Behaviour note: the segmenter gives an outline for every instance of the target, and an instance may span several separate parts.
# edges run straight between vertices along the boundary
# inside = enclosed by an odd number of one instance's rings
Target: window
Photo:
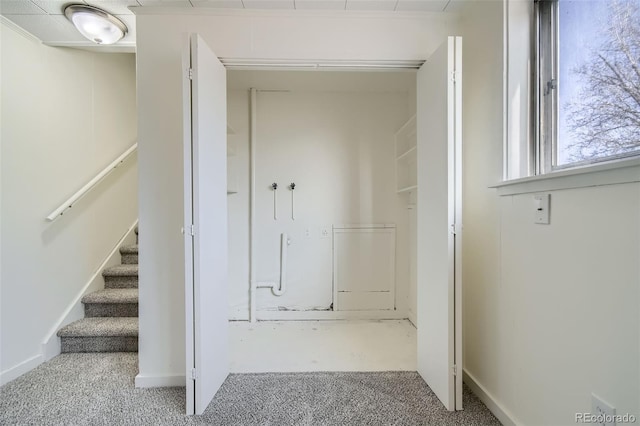
[[[537,77],[535,81],[535,147],[533,151],[536,173],[540,174],[563,168],[640,155],[640,0],[536,0],[535,5],[535,53]]]

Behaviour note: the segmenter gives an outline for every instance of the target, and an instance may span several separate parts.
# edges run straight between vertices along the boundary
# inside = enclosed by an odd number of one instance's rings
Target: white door
[[[417,224],[418,240],[417,263],[418,371],[448,410],[462,409],[462,348],[461,297],[462,161],[461,126],[461,37],[449,37],[447,41],[430,57],[418,72],[417,80],[418,214]]]
[[[202,414],[229,373],[227,298],[227,201],[226,83],[226,70],[216,56],[198,35],[194,33],[186,43],[183,55],[184,75],[185,169],[185,280],[187,406],[187,414]]]

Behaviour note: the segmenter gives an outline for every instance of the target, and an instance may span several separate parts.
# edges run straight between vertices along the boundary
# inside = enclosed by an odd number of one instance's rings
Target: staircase
[[[60,329],[57,334],[61,339],[61,353],[78,352],[138,352],[138,230],[136,226],[136,245],[120,247],[121,264],[107,268],[102,272],[105,282],[105,289],[85,295],[82,299],[85,312],[85,318],[74,322]]]

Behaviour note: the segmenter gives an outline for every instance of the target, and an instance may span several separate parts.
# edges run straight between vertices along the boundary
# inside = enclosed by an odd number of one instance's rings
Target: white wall
[[[287,278],[287,292],[278,298],[268,289],[258,289],[258,310],[276,310],[283,307],[294,310],[327,310],[332,302],[332,225],[348,224],[395,223],[398,227],[398,246],[404,250],[399,253],[397,282],[399,307],[406,312],[408,292],[407,214],[395,190],[394,133],[407,119],[408,92],[414,87],[415,74],[411,73],[372,73],[260,72],[251,80],[257,89],[290,88],[288,92],[257,92],[256,189],[256,279],[260,281],[277,281],[279,277],[280,234],[285,231],[290,239]],[[230,136],[237,154],[234,159],[240,167],[238,193],[230,196],[231,318],[248,318],[248,237],[247,232],[248,210],[248,110],[246,90],[229,91],[229,120],[237,134]],[[287,186],[292,182],[296,183],[295,197],[296,219],[291,220],[291,193]],[[274,220],[273,193],[269,185],[277,181],[278,221]],[[230,72],[231,86],[235,75],[251,72]],[[321,237],[322,228],[329,230],[329,237]],[[234,80],[244,80],[249,77],[240,76]]]
[[[135,156],[122,166],[72,209],[54,223],[45,222],[45,217],[136,141],[135,56],[128,54],[99,54],[70,49],[47,47],[2,22],[1,26],[2,47],[1,174],[2,178],[1,305],[0,370],[5,374],[26,361],[30,366],[38,361],[43,340],[137,216],[137,169]]]
[[[136,25],[144,25],[143,32],[164,30],[167,37],[183,32],[198,32],[204,37],[219,57],[228,58],[265,59],[303,59],[399,60],[426,59],[440,44],[443,36],[455,33],[454,27],[457,23],[458,15],[450,13],[400,12],[395,13],[346,11],[330,12],[234,10],[167,8],[133,8],[137,16]],[[137,30],[138,50],[140,46],[138,29]]]
[[[575,412],[591,412],[591,392],[595,393],[615,406],[618,414],[630,413],[640,415],[640,248],[640,184],[634,183],[551,191],[551,225],[533,225],[532,194],[500,196],[490,186],[501,180],[502,146],[502,74],[503,2],[480,2],[467,8],[464,21],[464,242],[464,369],[515,423],[531,425],[549,424],[564,425],[575,424]]]
[[[228,153],[232,152],[231,162],[227,162],[229,179],[235,181],[234,187],[238,192],[227,196],[228,206],[228,213],[229,233],[228,237],[229,249],[229,319],[248,320],[249,286],[249,211],[250,195],[248,190],[249,186],[249,96],[249,92],[243,89],[230,87],[229,82],[232,78],[233,73],[228,73],[227,110],[228,125],[232,127],[234,133],[228,136]]]
[[[140,374],[144,376],[184,376],[184,301],[181,228],[182,224],[182,87],[181,52],[186,32],[198,32],[219,56],[230,57],[276,59],[426,59],[448,34],[455,31],[456,16],[444,14],[352,14],[332,15],[231,13],[197,16],[168,14],[146,15],[140,9],[137,16],[137,41],[140,160],[140,228],[146,237],[141,240],[140,269]]]

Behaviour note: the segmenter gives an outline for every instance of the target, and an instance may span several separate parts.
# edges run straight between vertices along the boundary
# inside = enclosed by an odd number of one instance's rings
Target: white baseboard
[[[59,337],[55,334],[48,336],[42,344],[41,349],[44,361],[50,360],[61,353],[61,342]],[[74,321],[83,317],[83,312],[77,313],[75,307],[72,312],[69,312],[61,323],[60,327],[58,329]]]
[[[257,310],[256,315],[258,321],[293,321],[316,320],[391,320],[408,319],[415,327],[416,321],[412,317],[410,311],[396,310],[373,310],[351,311],[302,310],[298,311],[291,310],[289,311],[285,310],[281,311],[275,310]],[[228,321],[250,321],[248,307],[243,309],[239,308],[229,309]]]
[[[256,316],[258,321],[280,321],[313,320],[396,320],[407,319],[407,313],[402,311],[382,310],[373,310],[371,311],[257,311]]]
[[[186,387],[186,380],[185,376],[145,376],[138,374],[135,378],[135,388],[145,388],[168,387]]]
[[[91,292],[97,291],[104,288],[104,281],[102,277],[102,271],[107,267],[120,264],[120,259],[119,250],[121,246],[135,243],[135,227],[138,223],[137,218],[134,222],[119,240],[101,264],[69,305],[56,323],[51,328],[43,342],[41,350],[45,362],[60,354],[61,348],[60,339],[57,335],[57,331],[61,328],[71,323],[84,317],[84,308],[81,302],[83,296]]]
[[[514,416],[495,399],[492,394],[487,391],[477,380],[474,376],[469,373],[466,369],[463,369],[463,379],[465,384],[467,384],[472,391],[487,407],[504,426],[516,426],[522,424],[516,420]]]
[[[409,309],[407,313],[408,320],[417,328],[417,317],[416,313]]]
[[[38,354],[22,362],[17,365],[6,370],[0,373],[0,386],[1,386],[15,379],[31,370],[41,364],[44,360],[42,354]]]
[[[228,315],[228,319],[231,321],[249,321],[249,316],[248,307],[242,308],[244,309],[234,308],[230,309]]]

